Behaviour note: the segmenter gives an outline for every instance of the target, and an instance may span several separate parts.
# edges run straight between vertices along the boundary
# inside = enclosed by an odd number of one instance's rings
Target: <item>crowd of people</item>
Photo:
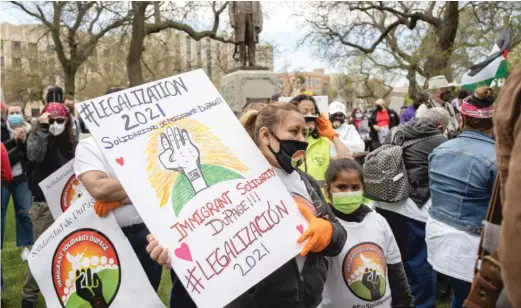
[[[452,308],[475,307],[465,303],[476,275],[476,267],[483,225],[498,173],[494,124],[493,119],[497,93],[487,86],[471,91],[463,89],[456,94],[453,85],[442,75],[428,80],[428,90],[412,95],[412,104],[397,112],[390,108],[384,99],[376,100],[374,110],[348,109],[341,101],[332,102],[327,113],[320,110],[313,96],[306,92],[296,96],[288,103],[277,102],[278,94],[266,103],[252,104],[238,116],[243,126],[290,193],[296,197],[298,208],[310,225],[296,241],[305,244],[300,254],[269,275],[226,307],[435,307],[438,292],[446,285],[452,298]],[[21,250],[21,259],[27,260],[31,245],[54,222],[39,183],[72,159],[76,175],[96,202],[94,209],[100,217],[112,212],[136,254],[153,288],[157,291],[161,280],[162,267],[171,268],[172,262],[169,251],[151,235],[93,138],[80,138],[80,132],[86,132],[83,122],[73,115],[74,99],[57,87],[49,90],[41,115],[34,119],[25,118],[20,104],[2,105],[2,247],[7,209],[12,196],[16,221],[16,244]],[[169,307],[196,307],[176,273],[171,270],[172,288]],[[22,307],[34,307],[39,294],[38,286],[28,269],[22,292]],[[305,159],[295,160],[296,153],[306,152]],[[520,95],[518,90],[501,96]],[[511,78],[506,83],[521,83]],[[392,185],[383,185],[390,177]],[[122,89],[108,89],[108,94]],[[519,304],[519,297],[510,300]]]

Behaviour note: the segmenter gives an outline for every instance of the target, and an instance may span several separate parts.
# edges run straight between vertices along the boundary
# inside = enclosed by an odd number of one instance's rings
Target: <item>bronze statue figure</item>
[[[243,67],[249,66],[252,67],[256,65],[255,58],[256,45],[259,41],[259,34],[262,30],[263,20],[262,16],[261,3],[258,1],[230,1],[228,11],[231,25],[235,33],[235,43],[239,48],[239,60]],[[248,53],[246,53],[246,48],[248,49]]]

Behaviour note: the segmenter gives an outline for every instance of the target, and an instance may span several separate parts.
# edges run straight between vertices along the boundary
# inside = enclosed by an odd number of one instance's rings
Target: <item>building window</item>
[[[46,51],[49,55],[50,54],[54,53],[55,50],[54,45],[47,45]]]
[[[4,57],[2,57],[4,56],[0,57],[0,67],[4,67]]]
[[[21,58],[13,58],[13,67],[17,68],[21,68],[22,66],[22,62]]]
[[[308,77],[308,85],[311,86],[312,84],[312,78],[310,77]]]
[[[189,36],[187,36],[185,37],[186,41],[186,65],[187,69],[190,69],[191,67],[191,40]]]
[[[4,48],[4,40],[0,40],[0,49],[3,50]]]
[[[316,81],[316,85],[319,86],[321,85],[321,83],[320,79],[317,79]]]
[[[12,41],[12,52],[19,53],[21,53],[21,42],[19,41]]]
[[[49,75],[49,85],[51,86],[55,86],[56,84],[56,77],[55,75],[51,75],[50,77]]]

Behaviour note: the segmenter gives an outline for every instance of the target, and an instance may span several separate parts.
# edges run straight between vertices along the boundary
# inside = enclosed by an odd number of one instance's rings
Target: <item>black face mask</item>
[[[446,102],[450,102],[452,100],[452,96],[450,92],[445,92],[440,95],[440,99]]]
[[[376,108],[377,111],[382,111],[383,108],[381,107],[383,106],[377,105]]]
[[[283,170],[289,174],[293,172],[297,168],[303,164],[305,160],[305,152],[309,143],[296,140],[280,140],[274,133],[273,136],[279,143],[280,145],[279,153],[276,153],[269,144],[268,147],[275,157],[277,161]]]
[[[336,121],[340,122],[340,126],[341,125],[345,122],[345,115],[344,115],[340,113],[336,113],[330,116],[330,122],[333,123]],[[338,128],[339,126],[338,127],[334,127],[334,128]]]
[[[317,116],[304,116],[305,122],[307,123],[312,122],[316,123],[317,119]]]

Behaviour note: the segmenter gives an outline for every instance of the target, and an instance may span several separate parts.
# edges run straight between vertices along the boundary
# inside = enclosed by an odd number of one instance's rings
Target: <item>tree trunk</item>
[[[416,78],[416,72],[415,68],[409,68],[407,74],[407,78],[409,83],[408,88],[408,94],[409,98],[412,98],[414,93],[416,93],[418,90]]]
[[[145,21],[145,13],[146,9],[149,4],[148,2],[132,2],[133,15],[132,28],[132,35],[130,43],[130,47],[127,59],[127,70],[129,83],[130,87],[138,86],[144,83],[144,80],[141,63],[141,56],[143,52],[144,41],[146,36]]]
[[[75,94],[75,78],[77,71],[77,67],[74,65],[69,65],[65,67],[64,72],[64,82],[65,84],[64,95],[70,95],[74,96]]]
[[[459,14],[458,1],[454,2],[446,2],[444,10],[445,9],[441,22],[436,30],[436,34],[438,38],[438,43],[435,50],[432,55],[425,64],[425,71],[428,78],[439,75],[445,75],[451,82],[452,76],[452,70],[450,66],[450,59],[453,53],[453,47],[458,28],[459,18]]]

